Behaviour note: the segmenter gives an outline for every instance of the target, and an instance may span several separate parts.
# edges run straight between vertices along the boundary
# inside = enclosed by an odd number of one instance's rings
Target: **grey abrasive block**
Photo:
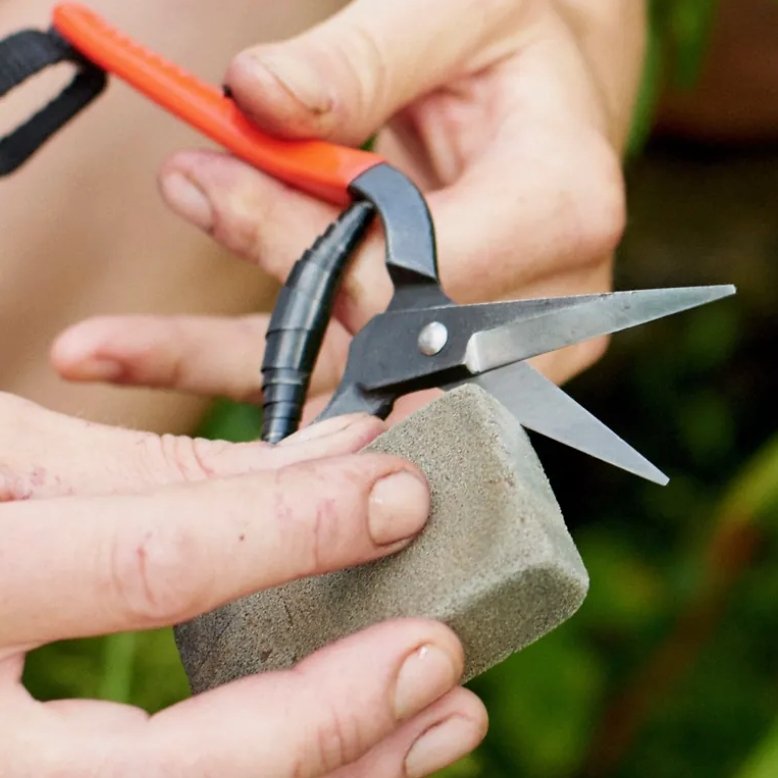
[[[285,668],[324,645],[374,623],[394,617],[421,616],[446,622],[459,636],[465,648],[467,680],[553,629],[576,611],[586,595],[588,577],[539,462],[523,429],[503,406],[480,388],[465,386],[447,393],[377,438],[366,450],[396,454],[415,462],[429,478],[432,495],[431,517],[423,533],[408,547],[392,557],[344,571],[301,580],[244,598],[176,628],[177,645],[195,693],[254,672]]]

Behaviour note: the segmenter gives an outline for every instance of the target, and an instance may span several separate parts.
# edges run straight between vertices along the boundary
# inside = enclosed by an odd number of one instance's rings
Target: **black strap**
[[[85,59],[56,32],[50,31],[25,30],[0,41],[0,97],[25,81],[31,76],[52,65],[66,61],[74,63],[77,68],[76,75],[57,97],[11,133],[0,139],[0,176],[6,175],[17,169],[55,133],[103,90],[107,80],[105,72]]]

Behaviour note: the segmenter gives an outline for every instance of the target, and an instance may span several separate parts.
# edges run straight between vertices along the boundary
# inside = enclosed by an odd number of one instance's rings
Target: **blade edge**
[[[581,296],[578,304],[542,313],[534,317],[475,333],[468,342],[464,362],[468,370],[474,375],[597,337],[617,332],[715,301],[734,294],[734,285],[702,286],[617,292],[594,296]]]
[[[465,383],[476,384],[491,394],[512,413],[523,427],[640,477],[661,485],[666,485],[670,479],[646,458],[560,388],[540,374],[528,362],[519,362],[443,387],[450,389]]]

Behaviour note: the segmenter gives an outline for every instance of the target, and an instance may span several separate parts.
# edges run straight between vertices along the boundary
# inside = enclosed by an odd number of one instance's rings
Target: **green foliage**
[[[737,773],[736,778],[774,778],[778,770],[778,717],[772,727],[746,762]]]
[[[199,436],[208,438],[225,440],[233,442],[244,442],[255,440],[260,436],[262,416],[261,409],[257,406],[243,403],[239,403],[224,399],[215,401],[205,416],[196,432]]]
[[[137,704],[151,712],[164,708],[188,696],[188,684],[173,641],[172,630],[165,629],[148,632],[123,634],[76,641],[66,641],[46,646],[31,653],[28,658],[24,678],[25,685],[36,698],[43,700],[66,698],[92,698]]]
[[[649,4],[649,25],[643,75],[634,113],[631,135],[628,144],[628,153],[631,157],[640,152],[649,136],[662,90],[668,84],[682,88],[692,88],[703,64],[709,39],[718,7],[718,0],[652,0]]]
[[[702,64],[720,0],[652,0],[650,10],[651,25],[658,32],[658,36],[667,48],[668,58],[671,62],[670,77],[675,84],[690,89],[695,83]]]

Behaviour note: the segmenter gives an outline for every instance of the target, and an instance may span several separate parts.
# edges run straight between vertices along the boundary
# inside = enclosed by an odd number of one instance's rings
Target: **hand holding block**
[[[439,398],[374,440],[365,450],[396,454],[416,463],[426,473],[432,492],[431,517],[424,531],[410,546],[391,557],[348,570],[305,579],[254,594],[176,628],[176,640],[194,692],[198,692],[255,672],[286,668],[326,644],[378,622],[402,616],[427,617],[447,623],[462,639],[466,658],[465,681],[550,631],[577,611],[587,592],[588,577],[540,464],[522,427],[500,403],[478,387],[463,386]]]

